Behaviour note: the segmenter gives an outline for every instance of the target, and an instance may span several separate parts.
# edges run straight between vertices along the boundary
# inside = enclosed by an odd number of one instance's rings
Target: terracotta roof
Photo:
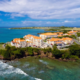
[[[27,35],[23,37],[29,39],[29,37],[32,37],[36,39],[43,39],[40,37],[36,36],[28,34],[29,35]]]
[[[18,42],[19,44],[19,40],[21,42],[26,41],[24,39],[16,38],[12,40],[14,41],[12,42],[17,43]]]
[[[20,40],[20,38],[17,38],[13,39],[13,42],[16,42]]]
[[[57,35],[57,33],[43,33],[40,35]]]
[[[20,42],[26,41],[24,39],[20,39]]]
[[[42,39],[42,38],[37,36],[33,36],[33,38],[38,39]]]
[[[74,33],[75,32],[76,33],[78,31],[70,31],[67,33]]]
[[[34,35],[29,34],[27,35],[23,36],[25,37],[32,37]]]
[[[62,39],[56,38],[51,38],[50,41],[62,41]]]
[[[70,35],[73,35],[69,33],[68,35],[72,36]]]
[[[67,38],[62,38],[63,41],[68,40],[72,40],[72,38],[66,37]]]

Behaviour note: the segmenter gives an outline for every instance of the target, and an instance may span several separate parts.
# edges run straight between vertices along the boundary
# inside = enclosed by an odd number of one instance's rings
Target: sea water
[[[23,36],[30,34],[38,36],[40,36],[36,33],[39,33],[46,32],[42,29],[14,29],[4,28],[0,28],[0,43],[3,42],[4,43],[12,41],[14,38],[23,38]]]
[[[76,62],[65,62],[56,60],[46,59],[48,58],[40,59],[36,59],[33,57],[26,57],[28,58],[18,60],[16,61],[12,61],[5,63],[2,62],[4,61],[0,61],[0,80],[80,80],[80,61]],[[43,31],[45,30],[37,29],[14,29],[4,28],[0,28],[0,42],[6,42],[10,41],[15,38],[20,38],[24,36],[24,35],[31,34],[39,36],[37,33],[45,32]]]
[[[35,59],[34,57],[26,57],[28,58],[18,60],[16,61],[12,61],[5,63],[4,64],[1,60],[0,63],[0,80],[80,80],[80,61],[78,62],[65,62],[56,60],[46,59],[48,58],[38,59],[39,58]]]

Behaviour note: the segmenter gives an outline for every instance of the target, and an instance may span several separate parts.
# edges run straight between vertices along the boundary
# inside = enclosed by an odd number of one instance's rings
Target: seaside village
[[[74,30],[70,31],[65,34],[62,33],[64,32],[60,32],[50,33],[52,32],[43,33],[39,34],[39,38],[38,36],[30,35],[32,34],[25,35],[22,39],[20,38],[16,38],[12,40],[14,41],[11,41],[11,45],[16,47],[19,48],[30,47],[43,48],[51,47],[52,49],[53,45],[56,45],[58,49],[59,48],[64,48],[68,46],[69,46],[74,43],[74,39],[67,37],[63,37],[61,36],[67,36],[65,35],[71,36],[72,35],[76,35],[77,31],[72,31]],[[58,38],[61,37],[62,37],[62,38]]]

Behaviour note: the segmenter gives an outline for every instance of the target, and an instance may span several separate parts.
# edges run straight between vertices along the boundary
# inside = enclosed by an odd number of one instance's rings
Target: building
[[[43,43],[43,41],[41,37],[36,36],[28,34],[29,35],[25,35],[24,38],[28,43],[29,44],[31,45],[29,46],[36,47],[41,47]]]
[[[62,43],[62,39],[56,38],[52,38],[48,40],[47,43],[51,45],[58,44],[58,43]]]
[[[67,33],[70,35],[74,35],[78,32],[76,31],[72,31],[74,30],[70,31]]]
[[[14,38],[12,42],[11,40],[11,45],[17,47],[26,47],[27,44],[25,40],[24,39],[16,38],[15,39]]]
[[[39,35],[41,36],[40,37],[43,39],[52,38],[53,37],[57,37],[58,36],[57,33],[43,33]]]
[[[55,44],[59,46],[60,44],[60,46],[65,45],[70,45],[75,41],[71,38],[68,37],[60,39],[58,38],[52,38],[48,40],[47,41],[48,44],[53,45]]]
[[[62,38],[62,39],[65,45],[66,44],[71,44],[75,41],[71,38],[67,37],[66,38]]]

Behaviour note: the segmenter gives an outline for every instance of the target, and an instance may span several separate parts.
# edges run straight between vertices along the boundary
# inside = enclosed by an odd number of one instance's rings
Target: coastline
[[[46,58],[46,59],[57,60],[57,61],[62,61],[62,62],[77,62],[78,60],[75,59],[62,59],[62,58],[57,59],[57,58],[54,57],[49,57],[49,56],[40,56],[40,55],[34,55],[34,56],[25,56],[20,58],[15,58],[15,59],[3,59],[3,57],[1,57],[1,55],[0,55],[0,60],[3,60],[4,63],[10,62],[9,61],[17,61],[22,59],[25,59],[30,57],[30,58],[32,57],[36,59],[43,59]],[[80,59],[79,60],[80,60]]]

